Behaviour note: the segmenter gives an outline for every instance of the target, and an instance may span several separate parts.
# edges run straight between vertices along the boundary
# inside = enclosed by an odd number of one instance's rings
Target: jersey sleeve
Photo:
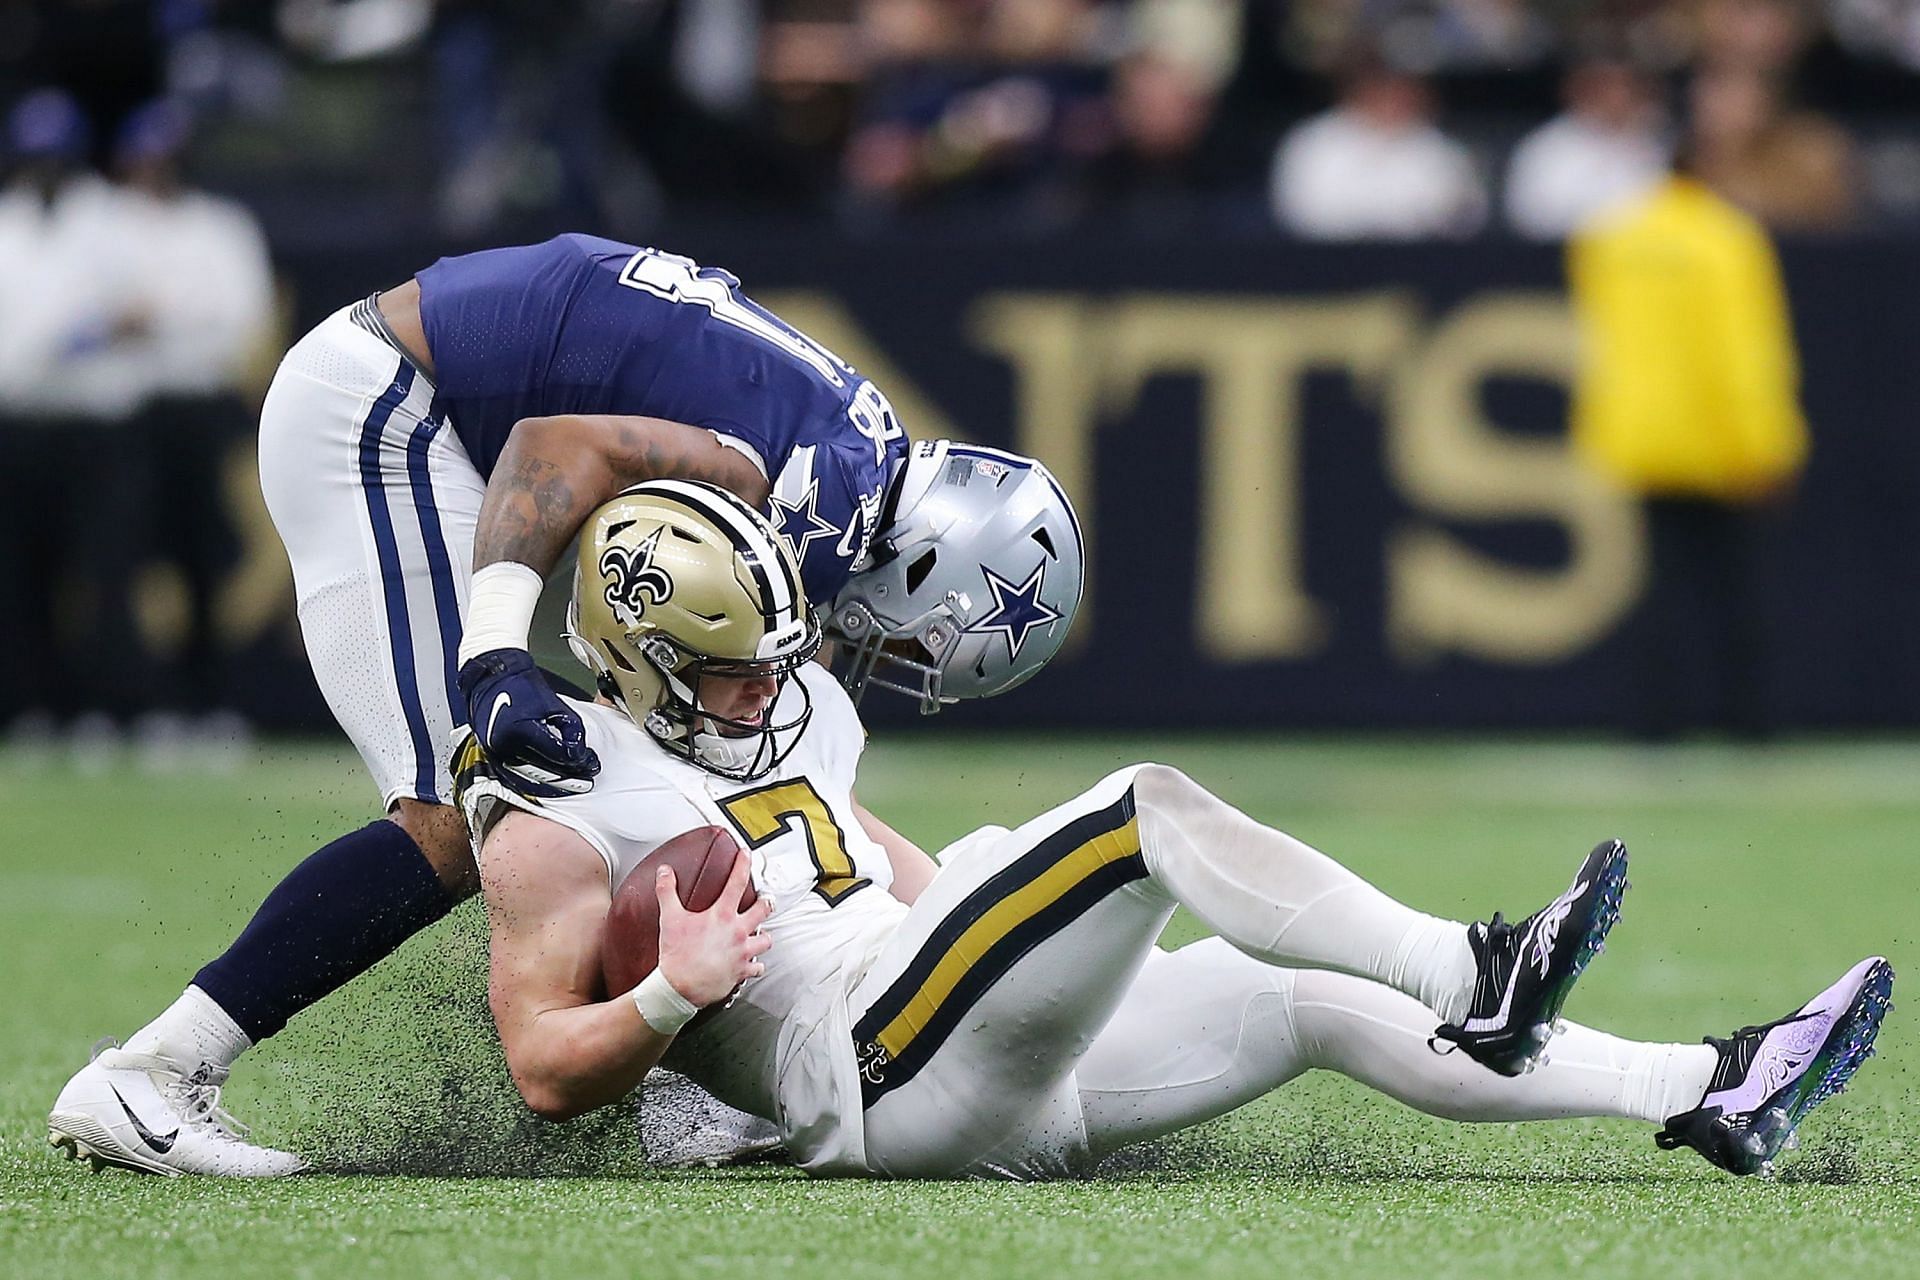
[[[766,461],[759,446],[734,431],[709,428],[710,432],[718,443],[743,455],[753,464],[763,477],[770,478]]]
[[[646,749],[631,739],[642,732],[610,709],[567,699],[581,715],[591,745],[603,763],[592,789],[580,795],[536,799],[516,791],[484,754],[470,730],[462,730],[454,759],[455,797],[466,818],[477,859],[483,859],[486,835],[506,813],[517,810],[563,825],[581,836],[606,864],[610,888],[617,888],[638,863],[668,839],[711,822],[671,781],[646,766]]]
[[[878,454],[872,443],[848,430],[853,440],[835,440],[796,447],[773,480],[768,505],[770,518],[793,547],[809,600],[816,605],[830,605],[867,553],[879,521],[890,456]]]

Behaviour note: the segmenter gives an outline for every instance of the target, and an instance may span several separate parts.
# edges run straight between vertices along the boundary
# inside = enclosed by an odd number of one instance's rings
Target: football
[[[716,825],[693,829],[665,842],[640,862],[614,893],[602,946],[602,974],[609,995],[629,991],[658,966],[659,912],[654,876],[662,864],[674,869],[678,897],[687,911],[705,911],[717,902],[734,864],[738,844],[730,833]],[[757,894],[749,881],[738,906],[742,911],[756,902]]]

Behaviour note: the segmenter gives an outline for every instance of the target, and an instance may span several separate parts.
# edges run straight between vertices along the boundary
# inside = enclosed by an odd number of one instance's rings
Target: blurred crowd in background
[[[139,105],[119,119],[102,152],[112,181],[92,171],[95,129],[76,101],[62,90],[41,88],[17,101],[7,120],[15,173],[0,195],[0,655],[0,716],[15,737],[34,742],[71,726],[82,739],[110,739],[121,725],[142,717],[157,752],[184,737],[229,738],[236,727],[215,642],[216,580],[235,556],[226,464],[233,444],[251,434],[253,371],[276,331],[275,287],[267,240],[244,205],[185,186],[179,168],[193,131],[188,110],[164,98]]]
[[[571,225],[637,236],[672,213],[768,213],[829,219],[853,231],[942,216],[1018,235],[1123,220],[1159,229],[1213,223],[1321,238],[1557,237],[1595,207],[1651,182],[1677,143],[1696,145],[1703,174],[1773,225],[1795,231],[1920,224],[1920,9],[1904,0],[256,0],[0,0],[0,104],[49,85],[73,93],[90,123],[100,164],[128,113],[161,96],[196,113],[201,177],[248,200],[278,242],[431,231],[496,240]]]
[[[217,582],[238,559],[233,513],[253,490],[244,443],[267,374],[292,334],[273,261],[390,246],[400,261],[574,229],[648,242],[697,223],[810,228],[841,242],[923,233],[1041,241],[1091,228],[1128,237],[1235,235],[1312,242],[1562,241],[1616,208],[1641,209],[1593,244],[1574,301],[1589,332],[1621,339],[1590,346],[1573,416],[1631,492],[1677,505],[1654,530],[1655,600],[1718,592],[1720,664],[1735,674],[1726,721],[1756,728],[1760,592],[1721,588],[1752,576],[1755,509],[1782,506],[1806,454],[1793,343],[1768,237],[1920,234],[1920,3],[1915,0],[437,0],[0,0],[0,148],[0,701],[0,730],[19,740],[117,735],[132,724],[163,753],[181,738],[231,738],[230,673],[215,650]],[[1679,444],[1688,426],[1726,419],[1719,443]],[[1645,646],[1648,669],[1669,666],[1664,633]]]

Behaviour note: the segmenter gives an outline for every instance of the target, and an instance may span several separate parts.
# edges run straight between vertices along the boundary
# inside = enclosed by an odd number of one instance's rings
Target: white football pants
[[[486,485],[435,402],[434,389],[392,346],[353,318],[364,302],[338,311],[306,335],[284,356],[262,407],[259,456],[263,496],[291,560],[303,638],[320,689],[378,785],[386,808],[402,797],[448,803],[450,731],[466,717],[455,679],[475,528]]]
[[[1715,1059],[1706,1046],[1641,1045],[1573,1026],[1555,1040],[1549,1064],[1514,1080],[1429,1046],[1440,1002],[1459,1009],[1461,978],[1447,938],[1464,928],[1407,909],[1305,844],[1254,822],[1170,767],[1143,764],[1112,774],[1084,794],[1011,832],[978,832],[931,884],[848,1000],[862,1081],[867,1165],[875,1172],[904,1176],[1043,1176],[1082,1169],[1115,1149],[1226,1113],[1316,1066],[1338,1070],[1424,1111],[1469,1121],[1621,1115],[1657,1121],[1698,1101]],[[1167,954],[1153,945],[1177,904],[1186,906],[1223,936]]]

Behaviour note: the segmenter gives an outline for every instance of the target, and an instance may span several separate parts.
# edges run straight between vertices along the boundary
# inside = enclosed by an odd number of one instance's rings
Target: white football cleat
[[[63,1088],[48,1118],[49,1142],[72,1159],[88,1161],[96,1171],[108,1165],[172,1177],[188,1174],[231,1177],[280,1177],[302,1172],[309,1166],[300,1156],[244,1142],[245,1128],[218,1105],[227,1070],[204,1064],[189,1076],[167,1058],[127,1052],[109,1040],[96,1045],[90,1061]]]
[[[669,1070],[655,1069],[646,1079],[641,1090],[640,1125],[643,1152],[651,1165],[662,1168],[715,1168],[782,1160],[787,1157],[778,1127],[764,1119],[726,1106],[689,1078]]]

